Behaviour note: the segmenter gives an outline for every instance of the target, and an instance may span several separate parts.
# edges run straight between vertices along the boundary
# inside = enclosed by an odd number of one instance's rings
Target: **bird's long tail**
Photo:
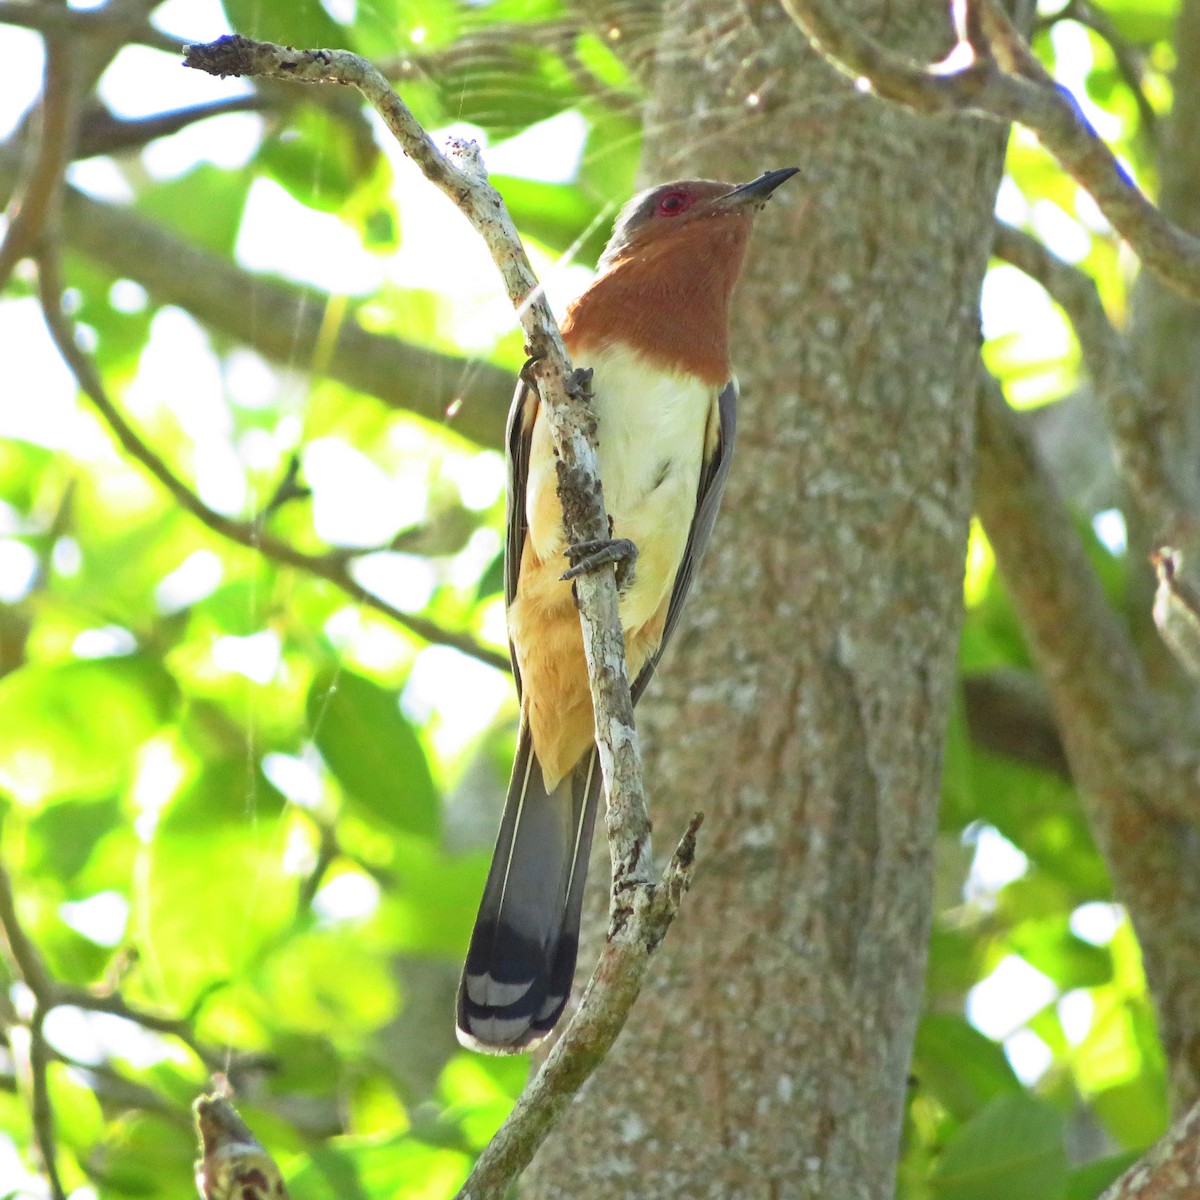
[[[523,725],[499,833],[459,988],[457,1007],[458,1038],[467,1047],[492,1054],[524,1051],[547,1035],[562,1013],[571,989],[577,955],[583,893],[602,773],[594,750],[550,792],[546,790],[527,726]]]

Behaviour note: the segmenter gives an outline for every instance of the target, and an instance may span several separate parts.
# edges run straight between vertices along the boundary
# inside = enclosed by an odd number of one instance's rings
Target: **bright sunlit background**
[[[118,400],[149,438],[168,433],[205,504],[242,519],[260,511],[277,462],[296,451],[312,496],[312,526],[323,543],[346,547],[386,546],[399,532],[431,520],[446,496],[472,514],[499,513],[505,482],[501,457],[413,421],[396,423],[369,455],[329,425],[327,399],[313,409],[309,369],[319,348],[297,344],[291,372],[215,340],[180,308],[155,313],[146,345],[122,382]],[[520,366],[521,337],[486,250],[450,202],[426,181],[371,118],[390,172],[386,195],[400,233],[395,250],[372,249],[337,215],[300,202],[281,184],[261,174],[248,187],[234,254],[238,264],[367,303],[362,321],[473,360]],[[1022,954],[1006,953],[965,995],[965,1013],[976,1030],[999,1043],[1022,1082],[1037,1084],[1059,1056],[1104,1036],[1103,1022],[1121,1020],[1120,997],[1142,986],[1136,946],[1120,907],[1096,900],[1070,913],[1070,932],[1089,946],[1108,948],[1116,965],[1111,985],[1063,989]],[[401,684],[400,711],[423,732],[437,786],[452,795],[475,770],[467,750],[516,711],[510,679],[445,646],[413,651],[412,639],[360,605],[345,602],[324,617],[321,630],[349,670]],[[3,355],[0,438],[32,444],[98,468],[97,477],[134,519],[159,500],[155,486],[119,460],[111,438],[84,404],[46,334],[35,296],[16,293],[0,298],[0,345]],[[1074,386],[1078,364],[1072,330],[1041,289],[1010,266],[989,271],[981,302],[987,356],[1018,405],[1039,405]],[[189,177],[202,163],[230,171],[250,165],[265,135],[261,115],[223,115],[156,142],[132,165],[101,157],[72,165],[68,181],[95,198],[124,205],[134,198],[133,174],[162,182]],[[175,652],[216,694],[242,679],[249,728],[273,726],[268,687],[288,687],[290,659],[263,597],[247,586],[231,602],[244,605],[236,632],[214,628],[208,640]],[[452,554],[435,557],[381,550],[356,562],[356,579],[402,610],[421,614],[451,591],[471,588],[500,552],[499,518],[479,524]],[[448,124],[433,135],[475,138],[491,172],[554,185],[576,180],[588,146],[589,118],[570,109],[502,141],[469,124]],[[134,46],[123,50],[104,74],[99,93],[116,116],[131,119],[244,91],[245,85],[184,70],[177,57]],[[1092,240],[1108,228],[1093,204],[1073,186],[1037,199],[1010,178],[1000,188],[998,215],[1033,232],[1069,263],[1113,259],[1111,246]],[[992,824],[974,820],[951,855],[970,860],[960,895],[938,897],[953,921],[995,910],[1007,886],[1026,876],[1030,860]],[[52,1045],[78,1064],[99,1064],[112,1055],[145,1068],[181,1055],[179,1048],[116,1018],[62,1009],[45,1030]],[[138,836],[149,845],[166,806],[195,767],[177,739],[165,733],[140,745],[132,785]],[[95,947],[116,948],[132,929],[153,927],[163,916],[108,888],[58,906],[59,919]],[[9,137],[41,86],[42,40],[30,31],[0,25],[0,138]],[[1128,136],[1121,118],[1087,98],[1097,42],[1077,25],[1062,22],[1051,33],[1057,75],[1106,138]],[[183,614],[228,584],[223,558],[203,545],[165,572],[153,595],[160,615]],[[265,755],[264,777],[299,811],[322,814],[329,804],[320,755],[311,744]],[[21,512],[0,503],[0,600],[14,606],[30,595],[43,569]],[[315,913],[327,925],[366,921],[381,910],[382,879],[348,866],[325,880],[314,900]],[[155,12],[157,27],[194,42],[231,32],[218,0],[170,0]],[[66,656],[85,662],[132,654],[140,642],[115,614],[96,613],[93,625],[74,631]],[[590,269],[529,239],[531,258],[556,312],[588,284]],[[282,875],[294,878],[312,869],[317,848],[296,824],[270,816],[262,821],[278,844]],[[0,755],[0,781],[18,804],[35,805],[46,783],[47,762]],[[44,1195],[10,1137],[0,1135],[0,1194]],[[995,564],[978,528],[971,541],[965,590],[969,608],[985,604]],[[448,1074],[445,1095],[499,1094],[466,1058]],[[1119,558],[1126,537],[1120,512],[1106,509],[1092,521],[1098,542]],[[111,286],[111,305],[131,315],[146,312],[152,301],[140,284],[121,279]],[[502,652],[505,642],[499,596],[478,616],[476,635]],[[272,902],[273,879],[256,874],[236,889],[247,912]],[[79,568],[79,545],[66,536],[53,547],[53,569],[69,579]],[[415,327],[406,330],[393,305],[413,290],[436,293],[436,304],[410,312]],[[478,821],[450,803],[446,838],[470,840]],[[1018,164],[1044,163],[1028,135],[1016,133],[1013,154]],[[231,405],[244,412],[275,410],[283,419],[258,425],[231,419]],[[1086,1068],[1120,1081],[1119,1039],[1111,1056]],[[1053,1008],[1068,1047],[1056,1046],[1037,1016]],[[395,52],[418,52],[427,34],[417,25]],[[354,0],[324,5],[337,21],[354,18]],[[592,221],[607,227],[614,210],[608,203]],[[18,987],[11,999],[19,1011],[29,1003]],[[80,1183],[72,1200],[96,1194]],[[150,974],[175,968],[151,961]]]

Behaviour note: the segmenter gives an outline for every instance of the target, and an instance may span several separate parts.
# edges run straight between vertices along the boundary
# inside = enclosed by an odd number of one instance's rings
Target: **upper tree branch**
[[[67,185],[63,193],[61,232],[65,243],[105,266],[113,276],[137,281],[161,304],[177,304],[205,325],[248,346],[274,362],[295,366],[302,348],[318,345],[330,297],[315,290],[244,271],[224,257],[199,249],[131,210],[91,199]],[[450,428],[479,444],[497,447],[502,443],[504,413],[512,393],[512,377],[492,365],[444,355],[383,335],[368,332],[349,316],[338,323],[326,355],[311,368],[345,385]],[[18,157],[0,149],[0,201],[12,191],[18,176]]]
[[[613,573],[602,571],[576,580],[598,746],[605,779],[613,879],[609,941],[580,1007],[557,1045],[464,1187],[464,1197],[502,1196],[579,1087],[604,1056],[635,998],[649,958],[671,921],[690,874],[694,845],[694,827],[681,845],[660,885],[653,876],[649,829]],[[250,74],[308,82],[334,81],[355,86],[378,111],[400,144],[431,181],[454,200],[486,242],[526,332],[531,374],[550,426],[559,463],[559,492],[568,542],[575,543],[605,538],[609,533],[598,468],[595,420],[587,403],[586,376],[573,374],[561,338],[500,196],[488,183],[474,146],[457,145],[454,161],[441,153],[376,68],[356,56],[341,51],[298,51],[233,37],[187,51],[187,64],[218,74]]]
[[[1023,124],[1094,199],[1106,217],[1159,279],[1193,302],[1200,302],[1200,240],[1173,223],[1144,195],[1087,120],[1073,98],[1045,71],[995,0],[974,0],[967,10],[971,26],[982,35],[963,39],[942,63],[922,66],[873,42],[837,0],[782,0],[785,8],[819,51],[849,75],[866,80],[877,95],[923,113],[958,113]]]
[[[212,510],[170,470],[166,463],[144,443],[109,397],[101,379],[90,359],[78,346],[72,324],[62,308],[62,280],[56,253],[47,247],[39,257],[39,279],[43,312],[55,343],[80,386],[130,456],[143,465],[173,497],[180,507],[226,538],[284,564],[326,580],[360,602],[380,612],[425,641],[452,647],[500,670],[508,670],[508,657],[481,645],[468,635],[445,629],[424,618],[405,613],[357,583],[347,569],[344,554],[313,555],[304,552],[265,530],[260,522],[238,520]]]
[[[50,3],[31,3],[27,0],[0,0],[0,23],[32,29],[47,35],[113,39],[142,45],[169,53],[177,53],[186,39],[173,37],[154,28],[147,20],[146,11],[153,4],[132,7],[109,3],[97,8],[77,9]]]
[[[39,130],[28,173],[9,202],[7,232],[0,247],[0,292],[4,288],[13,269],[21,259],[35,251],[45,231],[55,218],[65,169],[73,154],[79,118],[79,97],[76,86],[76,64],[72,44],[67,39],[51,38],[47,40],[42,96],[39,108]]]

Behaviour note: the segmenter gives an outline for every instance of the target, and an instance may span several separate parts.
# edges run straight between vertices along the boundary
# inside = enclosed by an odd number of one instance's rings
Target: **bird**
[[[663,184],[634,195],[619,214],[591,285],[569,306],[560,330],[574,366],[590,369],[600,475],[612,536],[604,546],[570,547],[564,531],[552,437],[535,388],[519,382],[505,431],[508,466],[505,596],[510,652],[520,703],[517,747],[502,820],[457,995],[457,1039],[469,1049],[496,1054],[527,1052],[551,1032],[567,1004],[575,973],[583,894],[601,780],[585,656],[571,577],[602,562],[615,562],[632,697],[638,702],[679,619],[682,606],[716,517],[733,449],[737,390],[729,355],[729,301],[741,270],[755,214],[798,167],[767,171],[746,184],[687,179]]]

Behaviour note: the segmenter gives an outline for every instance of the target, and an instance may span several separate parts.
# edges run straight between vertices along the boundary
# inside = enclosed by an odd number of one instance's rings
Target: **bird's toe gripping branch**
[[[627,538],[609,538],[578,542],[565,550],[565,555],[572,566],[559,577],[563,580],[573,580],[613,563],[616,567],[616,583],[619,591],[623,591],[633,580],[638,551],[634,542]]]

